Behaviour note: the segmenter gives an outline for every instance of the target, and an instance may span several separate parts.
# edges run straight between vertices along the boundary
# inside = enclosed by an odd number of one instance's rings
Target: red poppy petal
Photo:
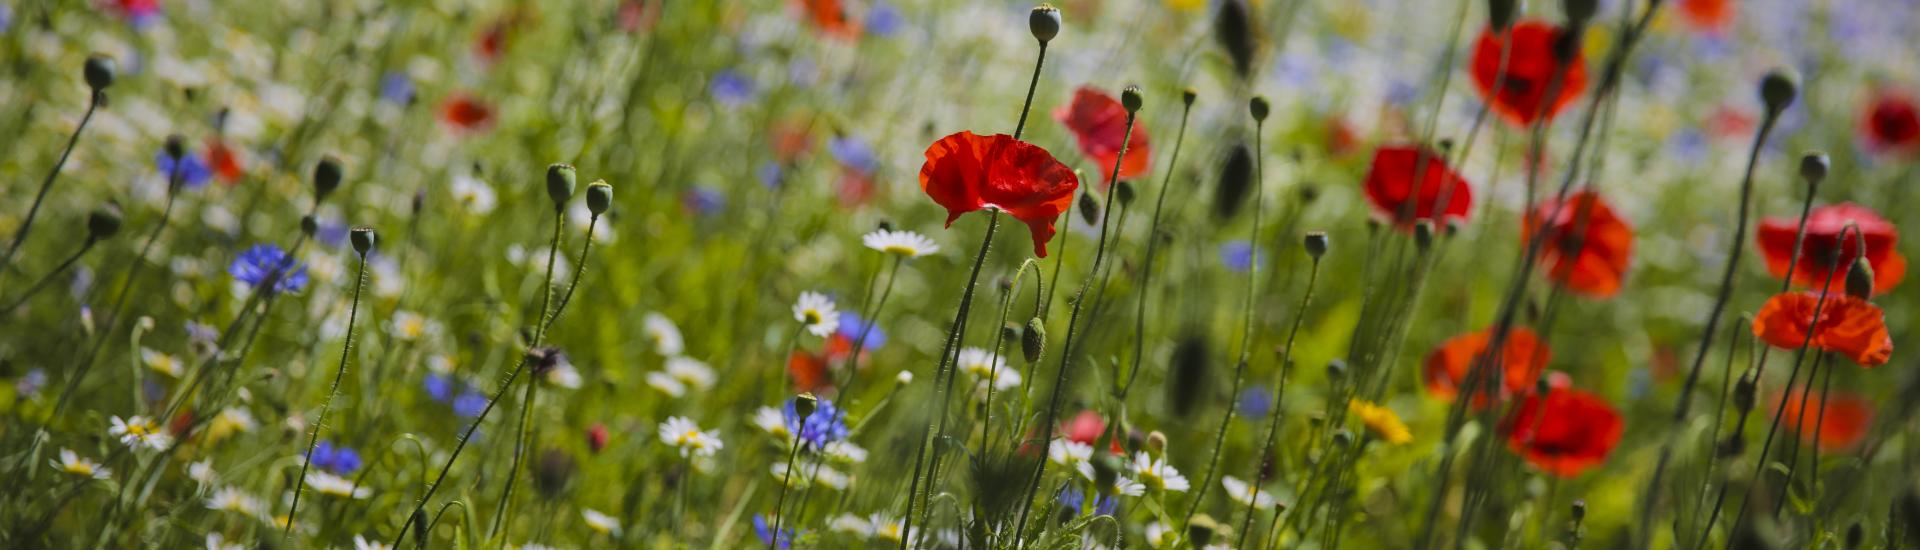
[[[1554,43],[1562,31],[1559,27],[1540,21],[1524,21],[1516,24],[1504,35],[1496,35],[1491,28],[1484,30],[1477,41],[1470,69],[1476,87],[1489,102],[1493,110],[1514,125],[1527,126],[1543,116],[1550,120],[1578,97],[1586,85],[1586,72],[1583,58],[1577,51],[1562,73],[1553,51]],[[1504,77],[1501,71],[1504,44],[1509,37],[1513,43],[1506,53]],[[1550,99],[1547,91],[1553,84],[1557,74],[1559,79],[1557,91]],[[1498,93],[1493,93],[1496,82],[1502,85]]]

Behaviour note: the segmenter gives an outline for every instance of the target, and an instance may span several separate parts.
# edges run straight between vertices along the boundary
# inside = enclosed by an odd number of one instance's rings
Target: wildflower
[[[789,433],[796,433],[802,441],[817,449],[829,443],[843,439],[849,434],[849,429],[845,422],[845,411],[838,408],[828,399],[818,399],[816,409],[805,418],[801,418],[796,408],[796,400],[787,400],[782,412],[785,426]]]
[[[1145,493],[1146,485],[1123,476],[1115,476],[1113,486],[1105,488],[1096,487],[1097,491],[1104,495],[1140,496]],[[1089,482],[1098,483],[1098,477],[1092,460],[1082,460],[1074,464],[1076,471]]]
[[[177,378],[183,373],[183,363],[179,358],[169,354],[144,347],[140,347],[141,362],[151,370]]]
[[[360,535],[355,535],[353,539],[355,550],[393,550],[395,546],[367,539]]]
[[[845,357],[853,353],[853,344],[864,336],[865,340],[862,344],[863,351],[879,348],[886,342],[886,332],[878,327],[877,323],[863,318],[855,312],[841,312],[841,321],[839,330],[827,343],[827,351],[830,356]]]
[[[80,457],[76,452],[64,448],[59,451],[59,460],[55,465],[61,471],[73,475],[101,480],[109,479],[112,471],[91,460]]]
[[[1391,221],[1397,228],[1411,232],[1415,221],[1425,219],[1442,223],[1467,219],[1472,202],[1472,190],[1467,181],[1449,167],[1440,155],[1421,147],[1409,146],[1390,146],[1377,149],[1364,183],[1367,198],[1377,214]]]
[[[205,501],[205,506],[210,510],[236,513],[248,516],[257,516],[265,509],[261,500],[239,489],[231,487],[224,487],[214,491]]]
[[[686,357],[672,357],[667,360],[665,366],[665,372],[675,379],[693,389],[700,390],[710,389],[716,381],[716,376],[713,370],[706,363]]]
[[[399,71],[389,71],[382,76],[380,88],[380,95],[383,100],[396,105],[406,105],[412,102],[416,90],[411,80],[406,73]]]
[[[1086,495],[1079,486],[1070,485],[1061,490],[1057,498],[1063,511],[1077,513],[1083,509],[1086,503]],[[1118,510],[1119,501],[1118,497],[1121,493],[1116,492],[1112,494],[1096,494],[1093,504],[1093,514],[1098,515],[1114,515]],[[1132,487],[1136,492],[1128,496],[1139,496],[1139,484],[1135,483]]]
[[[1273,392],[1263,385],[1254,385],[1242,391],[1237,401],[1237,405],[1242,415],[1251,418],[1263,418],[1272,410],[1273,402]]]
[[[767,433],[784,441],[793,436],[792,432],[787,429],[787,424],[781,410],[771,407],[761,406],[755,413],[751,421],[754,425]]]
[[[821,464],[805,465],[797,466],[792,476],[787,476],[788,464],[784,462],[777,462],[771,465],[770,473],[777,480],[784,480],[793,488],[803,488],[816,483],[834,490],[845,490],[852,480],[845,474]]]
[[[681,333],[671,319],[657,312],[648,312],[643,318],[643,330],[652,345],[655,352],[667,357],[674,357],[684,352],[684,341]]]
[[[454,92],[442,100],[439,113],[442,124],[457,134],[468,134],[483,131],[492,125],[494,114],[493,109],[477,98],[462,92]]]
[[[160,175],[171,184],[174,178],[178,176],[180,184],[188,188],[195,188],[207,182],[213,175],[213,171],[198,156],[190,154],[183,154],[178,160],[167,151],[163,149],[155,158],[156,167]]]
[[[587,443],[590,450],[594,453],[598,453],[605,449],[608,444],[610,434],[608,428],[602,423],[596,422],[589,427],[585,433]]]
[[[485,215],[493,211],[497,203],[497,194],[491,185],[473,175],[463,174],[454,177],[448,188],[456,202],[465,207],[469,213],[479,215]]]
[[[1092,449],[1090,445],[1068,440],[1054,440],[1049,447],[1049,459],[1058,464],[1078,467],[1078,464],[1083,463],[1091,459]]]
[[[456,415],[465,418],[477,418],[487,406],[488,398],[470,386],[459,397],[455,398],[452,404],[452,408]]]
[[[834,38],[848,40],[857,39],[861,32],[861,25],[850,18],[847,9],[840,0],[797,0],[807,19],[811,23],[824,35]]]
[[[879,229],[862,236],[864,246],[874,250],[907,258],[915,258],[937,252],[939,248],[933,241],[925,236],[913,231],[896,231],[885,229]]]
[[[1253,267],[1257,261],[1264,265],[1264,258],[1256,258],[1257,253],[1251,242],[1244,240],[1234,240],[1222,244],[1219,249],[1222,263],[1227,268],[1236,272],[1244,272]]]
[[[204,486],[213,484],[217,479],[218,475],[211,466],[211,459],[205,459],[189,464],[187,470],[189,478]]]
[[[1501,34],[1490,28],[1483,30],[1476,43],[1470,67],[1475,86],[1491,105],[1493,111],[1515,126],[1527,126],[1542,118],[1550,120],[1577,98],[1585,87],[1587,78],[1584,60],[1575,46],[1572,58],[1563,66],[1554,51],[1564,29],[1543,21],[1521,21]],[[1507,49],[1504,74],[1501,72],[1503,49]],[[1505,45],[1508,39],[1512,40],[1510,48]],[[1495,92],[1496,81],[1502,87]],[[1554,95],[1548,96],[1550,86]]]
[[[820,451],[830,459],[847,464],[854,464],[863,463],[868,455],[868,451],[847,440],[828,442]]]
[[[686,385],[669,373],[656,371],[647,373],[644,378],[649,386],[671,397],[682,397],[686,391]]]
[[[337,446],[331,441],[320,441],[312,450],[312,464],[328,471],[343,475],[350,474],[359,468],[362,464],[361,458],[357,451],[349,447]]]
[[[206,434],[206,438],[209,443],[218,441],[234,434],[252,432],[258,425],[257,419],[246,409],[238,407],[226,407],[209,422]]]
[[[1549,267],[1548,277],[1570,290],[1593,297],[1608,297],[1618,292],[1630,262],[1634,237],[1633,230],[1595,193],[1583,190],[1572,194],[1565,203],[1548,198],[1535,207],[1526,218],[1521,242],[1529,242],[1544,225],[1548,229],[1538,262]]]
[[[803,324],[808,332],[821,337],[828,337],[839,327],[840,315],[831,299],[820,293],[808,291],[801,294],[793,309],[795,319]]]
[[[1572,477],[1603,462],[1623,434],[1624,426],[1621,415],[1598,396],[1574,389],[1559,389],[1540,395],[1529,396],[1516,408],[1502,427],[1510,448],[1541,470],[1562,477]]]
[[[1151,457],[1148,453],[1142,451],[1136,453],[1132,466],[1134,478],[1148,488],[1157,491],[1169,491],[1184,492],[1190,488],[1189,481],[1172,466],[1168,461]]]
[[[1862,129],[1869,147],[1875,151],[1910,154],[1920,152],[1920,108],[1913,97],[1891,90],[1879,90],[1870,98],[1862,123]]]
[[[205,163],[211,167],[211,172],[229,184],[237,183],[240,178],[244,176],[244,171],[238,153],[216,137],[208,140]]]
[[[1871,368],[1884,364],[1889,360],[1893,345],[1880,308],[1862,299],[1840,294],[1830,294],[1820,304],[1821,296],[1811,292],[1776,294],[1764,304],[1753,320],[1753,333],[1769,344],[1784,349],[1797,349],[1803,345],[1844,355],[1863,367]],[[1814,317],[1815,309],[1819,309],[1819,318]]]
[[[886,542],[897,543],[912,538],[912,531],[906,530],[900,521],[883,514],[875,513],[869,517],[868,524],[871,528],[871,533],[873,537]]]
[[[303,289],[308,282],[307,267],[273,244],[256,244],[240,254],[229,266],[228,271],[235,279],[251,286],[269,285],[267,294],[296,293]]]
[[[958,359],[959,368],[979,381],[982,386],[991,385],[992,389],[1003,390],[1019,387],[1021,383],[1020,375],[1012,369],[1005,368],[1005,358],[987,350],[975,347],[966,347],[959,352]]]
[[[1820,395],[1803,393],[1803,388],[1790,388],[1776,399],[1776,409],[1786,420],[1787,425],[1796,429],[1804,442],[1816,443],[1822,451],[1840,451],[1853,448],[1864,439],[1875,415],[1872,402],[1859,396],[1847,394]]]
[[[1682,0],[1675,5],[1682,20],[1696,29],[1704,31],[1721,31],[1733,22],[1735,15],[1734,2],[1730,0]]]
[[[920,186],[935,202],[948,210],[948,227],[963,214],[989,207],[1005,211],[1030,227],[1037,257],[1046,257],[1046,244],[1055,232],[1054,223],[1071,203],[1079,183],[1076,175],[1044,149],[1006,135],[981,136],[965,131],[943,137],[928,147],[920,174]]]
[[[837,517],[829,523],[829,530],[836,532],[846,533],[858,535],[864,538],[872,536],[873,528],[868,519],[849,513]]]
[[[675,416],[669,418],[659,426],[660,440],[670,446],[678,449],[682,457],[698,456],[703,457],[713,457],[724,445],[717,432],[702,431],[694,422],[684,417]]]
[[[120,440],[125,445],[136,450],[143,447],[153,450],[163,450],[171,444],[172,439],[159,424],[144,416],[133,416],[124,420],[118,416],[112,416],[109,433]]]
[[[871,146],[865,141],[855,136],[849,135],[842,135],[831,138],[828,142],[828,151],[843,167],[863,175],[873,173],[878,167],[879,163]]]
[[[1413,441],[1413,436],[1408,428],[1392,410],[1361,399],[1353,399],[1349,401],[1349,410],[1358,417],[1372,436],[1392,444],[1404,444]]]
[[[343,498],[362,499],[368,498],[372,493],[372,489],[358,486],[355,482],[335,474],[324,471],[310,472],[305,480],[307,485],[322,494]]]
[[[1221,478],[1222,485],[1228,496],[1238,503],[1260,510],[1273,508],[1277,503],[1276,499],[1266,491],[1260,490],[1254,485],[1230,475],[1226,475]]]
[[[1174,538],[1168,537],[1170,530],[1157,521],[1148,523],[1144,528],[1143,535],[1148,547],[1153,548],[1165,548],[1170,547]]]
[[[1503,381],[1496,388],[1499,399],[1530,392],[1550,358],[1550,350],[1531,329],[1516,326],[1509,329],[1499,353],[1481,359],[1492,338],[1494,329],[1490,328],[1449,339],[1427,357],[1424,368],[1425,387],[1435,397],[1450,400],[1458,394],[1462,385],[1466,384],[1472,365],[1477,361],[1483,361],[1488,367],[1487,373],[1504,372]],[[1480,395],[1473,400],[1476,407],[1486,406],[1487,395]]]
[[[1792,265],[1794,284],[1817,289],[1831,281],[1830,291],[1837,292],[1842,288],[1855,259],[1862,257],[1860,241],[1865,240],[1864,257],[1873,272],[1875,294],[1888,292],[1903,279],[1907,261],[1896,249],[1899,237],[1896,227],[1871,208],[1851,203],[1815,207],[1808,214],[1798,262]],[[1794,240],[1800,229],[1797,218],[1765,218],[1758,224],[1755,238],[1770,273],[1782,278],[1793,263]],[[1850,225],[1857,228],[1857,233],[1846,228]]]
[[[1128,112],[1119,100],[1096,88],[1084,86],[1076,89],[1071,103],[1056,110],[1052,115],[1076,136],[1078,147],[1085,156],[1097,163],[1099,174],[1108,174],[1119,160],[1119,179],[1132,179],[1148,173],[1151,154],[1147,129],[1142,121],[1135,121],[1130,134],[1121,135],[1127,132]],[[1123,145],[1128,153],[1123,161],[1118,159]]]
[[[539,373],[545,382],[554,386],[567,389],[579,389],[583,384],[583,378],[575,366],[571,362],[563,361],[554,367]]]
[[[621,528],[617,519],[596,510],[583,508],[582,515],[584,521],[588,527],[599,534],[617,536],[621,533]]]
[[[734,69],[722,69],[712,76],[709,86],[709,92],[714,99],[723,105],[730,107],[738,107],[744,105],[753,99],[754,93],[754,85],[752,81]]]
[[[407,310],[398,310],[393,313],[389,323],[389,330],[395,338],[405,341],[417,341],[424,337],[437,336],[442,330],[440,323],[415,312]]]
[[[211,532],[206,535],[205,541],[207,550],[246,550],[246,546],[241,544],[235,543],[230,544],[225,541],[224,536],[216,532]],[[148,0],[152,2],[158,0]]]

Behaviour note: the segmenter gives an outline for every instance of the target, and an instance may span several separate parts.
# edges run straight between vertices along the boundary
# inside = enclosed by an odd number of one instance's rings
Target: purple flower
[[[212,176],[212,170],[198,156],[189,151],[183,160],[177,160],[171,157],[164,149],[156,155],[155,163],[159,173],[171,184],[172,180],[176,175],[174,170],[178,169],[178,176],[182,185],[188,188],[196,188],[206,183]]]
[[[844,165],[865,174],[870,174],[877,168],[878,164],[875,154],[870,145],[856,137],[850,136],[839,136],[829,140],[828,149],[835,158]]]
[[[886,342],[886,334],[874,324],[862,318],[856,313],[849,311],[842,311],[838,331],[839,335],[846,338],[849,344],[860,341],[862,331],[867,332],[863,347],[867,350],[877,349]]]
[[[871,6],[866,17],[865,26],[868,33],[873,36],[886,37],[894,35],[903,23],[903,18],[896,8],[883,1],[875,1]]]
[[[829,443],[843,439],[849,435],[849,429],[844,421],[845,413],[837,408],[829,399],[818,399],[816,410],[805,419],[800,419],[795,407],[795,400],[788,400],[783,407],[784,424],[790,433],[796,433],[802,441],[817,449]]]
[[[1250,418],[1263,418],[1271,411],[1272,403],[1272,393],[1264,385],[1255,385],[1242,391],[1238,400],[1238,405],[1243,416]]]
[[[745,77],[732,69],[723,69],[713,75],[710,85],[710,94],[717,101],[729,107],[737,107],[752,99],[755,92],[753,83]]]
[[[341,446],[336,446],[330,441],[322,441],[313,448],[311,460],[312,464],[326,470],[342,475],[348,474],[358,469],[363,464],[360,455],[352,448]]]
[[[430,397],[437,402],[446,403],[452,398],[453,388],[452,380],[445,375],[434,373],[428,373],[423,382],[425,390]]]
[[[1064,511],[1078,512],[1085,503],[1085,496],[1078,486],[1071,485],[1062,490],[1057,500]],[[1096,498],[1094,504],[1094,511],[1096,515],[1112,515],[1117,511],[1119,502],[1116,495],[1101,495]]]
[[[38,395],[41,389],[45,387],[47,379],[46,371],[40,368],[36,368],[29,371],[14,383],[16,392],[23,399],[30,399]]]
[[[754,526],[755,532],[761,543],[765,545],[774,546],[782,550],[789,549],[797,534],[793,528],[784,528],[780,529],[778,544],[774,544],[775,537],[772,524],[764,514],[757,514],[754,518]]]
[[[764,187],[771,190],[779,187],[783,176],[783,171],[779,163],[774,161],[767,161],[761,165],[757,172],[759,178]]]
[[[487,397],[470,388],[452,402],[452,407],[457,416],[467,418],[477,418],[487,406]]]
[[[705,215],[718,213],[723,210],[726,204],[725,196],[719,191],[710,187],[699,186],[687,192],[683,199],[684,206],[695,213]]]
[[[266,284],[273,285],[267,291],[272,294],[299,292],[308,282],[306,267],[291,256],[272,244],[257,244],[240,254],[229,267],[228,271],[235,279],[246,283],[251,286]]]
[[[1257,262],[1261,265],[1265,265],[1265,258],[1257,256],[1253,247],[1249,241],[1243,240],[1237,240],[1224,243],[1220,247],[1221,262],[1229,269],[1235,271],[1246,271]]]
[[[390,71],[383,76],[381,83],[381,98],[395,104],[404,105],[409,104],[415,96],[415,89],[411,81],[406,74],[396,71]]]

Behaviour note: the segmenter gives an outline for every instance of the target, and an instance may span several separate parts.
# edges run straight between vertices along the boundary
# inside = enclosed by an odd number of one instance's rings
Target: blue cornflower
[[[452,408],[457,415],[466,418],[477,418],[487,405],[487,397],[470,388],[452,402]]]
[[[381,83],[381,98],[395,104],[406,105],[414,98],[415,89],[411,81],[406,74],[398,71],[390,71],[383,76]]]
[[[828,149],[835,158],[844,165],[863,173],[872,173],[878,164],[875,154],[870,145],[857,137],[849,136],[839,136],[829,140]]]
[[[272,244],[257,244],[241,253],[229,267],[228,271],[235,279],[246,283],[251,286],[257,286],[271,281],[272,287],[267,291],[274,294],[281,293],[300,292],[309,281],[305,265],[299,262],[293,257]]]
[[[723,69],[713,75],[710,85],[710,93],[715,100],[730,107],[737,107],[752,99],[755,91],[753,83],[738,72],[731,69]]]
[[[841,311],[840,316],[839,335],[847,339],[849,343],[860,341],[862,330],[867,332],[863,347],[867,350],[877,349],[886,342],[886,334],[878,326],[850,311]]]
[[[781,183],[783,172],[781,165],[777,162],[773,161],[767,161],[757,170],[757,174],[763,186],[770,190],[778,188]]]
[[[1085,495],[1078,486],[1070,485],[1059,494],[1058,501],[1064,510],[1080,511],[1085,501]],[[1096,498],[1094,504],[1094,514],[1099,515],[1114,515],[1117,511],[1119,503],[1117,495],[1101,495]]]
[[[1237,402],[1242,415],[1248,418],[1264,418],[1271,410],[1273,398],[1271,391],[1262,385],[1255,385],[1242,391]]]
[[[1221,244],[1220,249],[1221,260],[1228,269],[1235,271],[1246,271],[1258,261],[1263,266],[1265,258],[1258,257],[1251,243],[1245,240],[1236,240]]]
[[[816,409],[813,414],[805,419],[804,426],[796,411],[794,401],[790,399],[785,404],[782,411],[785,425],[789,433],[797,433],[802,441],[817,449],[829,443],[843,439],[849,435],[849,429],[844,421],[845,413],[839,409],[829,400],[823,398],[818,400]]]
[[[773,544],[775,537],[771,523],[764,514],[757,514],[754,518],[754,526],[755,532],[762,545],[776,546],[783,550],[788,549],[798,534],[793,528],[784,528],[780,529],[778,545]]]
[[[719,190],[704,186],[698,186],[687,193],[683,199],[686,208],[702,215],[719,213],[726,205],[725,197]]]
[[[895,34],[903,22],[903,18],[896,8],[884,1],[877,1],[871,4],[864,25],[869,35],[881,37],[887,37]]]
[[[155,161],[156,167],[161,177],[171,183],[177,163],[180,180],[183,186],[189,188],[196,188],[206,183],[212,177],[212,171],[199,156],[190,152],[186,153],[184,159],[175,159],[163,149],[156,155]]]
[[[312,452],[312,464],[326,470],[342,475],[348,474],[358,469],[363,464],[360,455],[352,448],[334,445],[332,441],[322,441],[315,446]]]
[[[15,390],[21,399],[30,399],[38,395],[41,389],[45,387],[47,379],[46,371],[40,368],[36,368],[29,371],[15,382]]]
[[[428,373],[423,382],[425,390],[430,397],[437,402],[448,403],[452,397],[453,389],[453,382],[448,376],[435,373]]]

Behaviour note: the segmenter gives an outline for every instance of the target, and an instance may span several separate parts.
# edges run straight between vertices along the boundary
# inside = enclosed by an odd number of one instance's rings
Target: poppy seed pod
[[[1575,522],[1579,522],[1583,520],[1587,510],[1587,506],[1584,499],[1577,499],[1572,503],[1570,513],[1572,518]]]
[[[1861,255],[1853,260],[1851,267],[1846,275],[1846,291],[1848,295],[1866,301],[1872,297],[1874,286],[1874,273],[1872,268],[1865,256]]]
[[[108,87],[114,82],[117,65],[113,58],[100,54],[95,54],[90,56],[85,60],[83,68],[83,75],[87,84],[94,92],[98,92]]]
[[[1171,360],[1169,378],[1165,386],[1167,391],[1166,401],[1173,417],[1185,418],[1193,414],[1208,393],[1211,376],[1211,366],[1207,341],[1195,329],[1190,331],[1177,343]]]
[[[338,159],[331,156],[325,156],[316,164],[313,174],[313,182],[316,200],[323,200],[339,187],[343,177],[343,169]]]
[[[1191,87],[1183,88],[1182,99],[1184,106],[1190,107],[1197,99],[1197,90]]]
[[[1584,26],[1596,13],[1598,9],[1598,0],[1562,0],[1563,10],[1573,26]]]
[[[1514,21],[1518,8],[1518,0],[1490,0],[1488,6],[1489,22],[1491,27],[1497,31],[1502,31],[1510,27]]]
[[[1264,121],[1270,113],[1270,102],[1263,96],[1254,96],[1249,103],[1249,113],[1256,122]]]
[[[1055,38],[1061,29],[1062,23],[1060,11],[1051,4],[1040,4],[1031,10],[1029,18],[1030,33],[1041,43],[1045,44]]]
[[[1117,182],[1114,191],[1117,199],[1122,206],[1130,205],[1136,197],[1134,186],[1128,179]]]
[[[1202,513],[1193,516],[1187,527],[1188,537],[1191,542],[1191,546],[1195,548],[1203,548],[1209,545],[1219,528],[1217,522],[1207,514]]]
[[[556,210],[563,208],[565,204],[572,196],[576,188],[577,176],[575,168],[569,164],[557,163],[549,166],[546,173],[546,182],[547,192],[554,203]]]
[[[1794,78],[1783,70],[1774,70],[1766,74],[1762,79],[1760,85],[1760,96],[1769,114],[1777,115],[1790,105],[1794,100],[1797,94],[1797,85]]]
[[[1234,71],[1241,79],[1249,78],[1254,62],[1255,40],[1252,20],[1251,9],[1246,0],[1226,0],[1221,6],[1214,23],[1214,37],[1226,52],[1232,63]]]
[[[374,246],[376,239],[374,228],[363,226],[354,228],[350,232],[350,241],[355,251],[363,256],[370,252]]]
[[[596,180],[587,187],[586,199],[589,210],[592,214],[598,216],[609,210],[613,199],[613,188],[603,180]]]
[[[1247,197],[1253,189],[1254,165],[1253,151],[1244,143],[1239,143],[1232,147],[1222,165],[1213,209],[1216,217],[1223,221],[1233,218],[1243,207]]]
[[[1021,333],[1021,348],[1024,359],[1030,364],[1038,362],[1043,355],[1046,341],[1046,330],[1040,317],[1034,317],[1025,324]]]
[[[122,226],[123,216],[121,208],[117,202],[109,200],[89,213],[87,225],[90,240],[103,240],[111,237],[117,233]]]
[[[1121,97],[1122,106],[1130,113],[1137,112],[1143,105],[1143,96],[1138,86],[1129,85],[1122,90]]]
[[[818,406],[818,398],[810,392],[803,392],[796,396],[794,400],[794,409],[797,417],[803,421],[809,418],[816,410]]]
[[[1303,241],[1304,247],[1309,255],[1316,260],[1320,258],[1327,252],[1329,244],[1328,234],[1323,231],[1311,231],[1305,234]]]
[[[1817,185],[1822,182],[1828,173],[1830,165],[1830,158],[1826,153],[1819,151],[1809,151],[1802,156],[1799,171],[1801,177],[1810,185]]]
[[[303,234],[310,238],[316,234],[318,227],[317,220],[313,215],[309,214],[302,217],[300,223],[300,228]]]

